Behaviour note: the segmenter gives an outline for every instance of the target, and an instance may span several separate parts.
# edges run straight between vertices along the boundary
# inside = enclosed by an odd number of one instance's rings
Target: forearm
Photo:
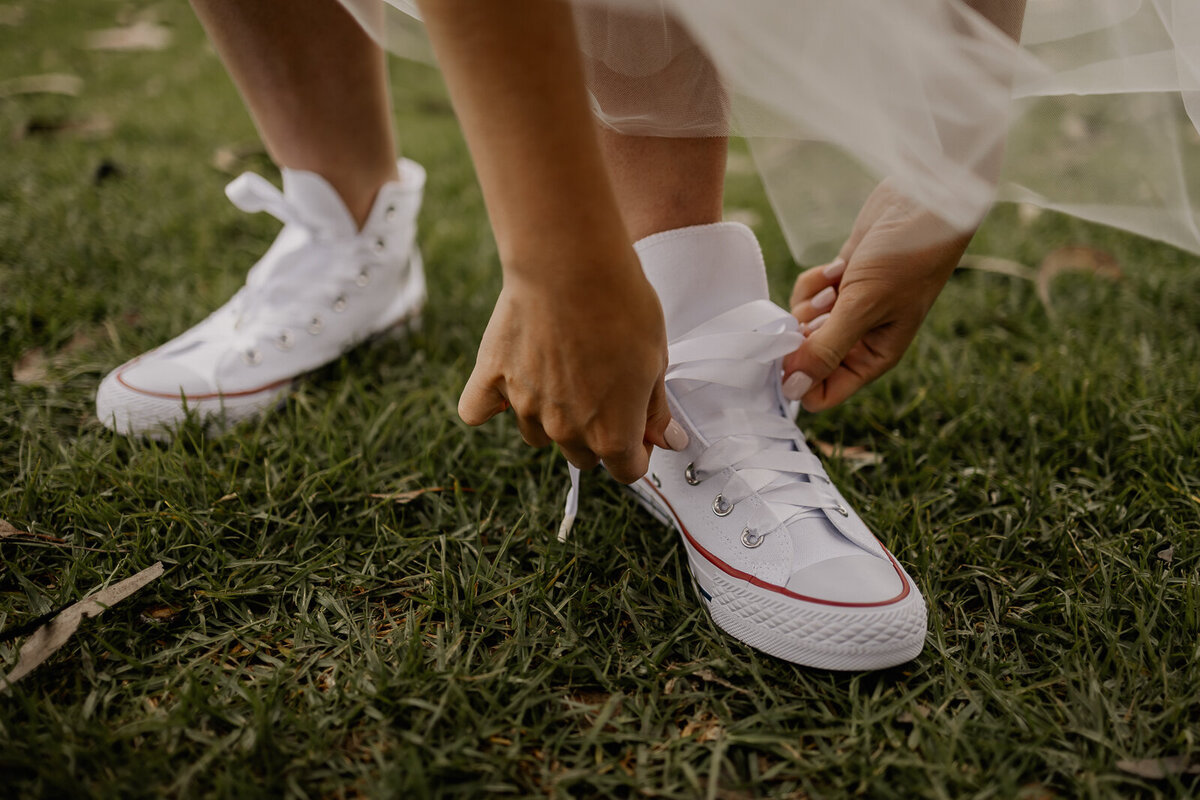
[[[504,3],[467,0],[422,0],[420,5],[477,170],[506,275],[531,271],[537,280],[560,278],[563,270],[585,268],[578,260],[582,242],[601,242],[628,249],[628,241],[599,150],[585,87],[569,5],[558,0],[522,0]],[[629,269],[628,259],[605,259],[601,253],[587,269]]]

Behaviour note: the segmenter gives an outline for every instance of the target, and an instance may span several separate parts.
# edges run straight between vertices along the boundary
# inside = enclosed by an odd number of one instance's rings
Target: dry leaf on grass
[[[111,585],[64,609],[34,632],[20,649],[17,664],[4,678],[0,678],[0,691],[6,690],[14,683],[30,673],[69,640],[84,618],[93,618],[100,615],[106,609],[120,602],[163,574],[162,562],[157,561],[154,565],[116,584]]]
[[[1174,555],[1174,550],[1173,545],[1168,545],[1167,547],[1157,552],[1156,555],[1158,559],[1168,564],[1172,563]]]
[[[1107,252],[1093,247],[1076,245],[1058,248],[1047,255],[1038,268],[1036,282],[1038,296],[1048,313],[1053,313],[1050,292],[1051,283],[1059,275],[1070,272],[1082,272],[1113,281],[1121,279],[1122,273],[1114,256]]]
[[[823,456],[844,460],[858,467],[874,466],[883,463],[883,456],[860,446],[852,446],[844,447],[821,441],[812,442]]]
[[[25,20],[25,9],[17,5],[5,4],[7,5],[0,5],[0,25],[11,26],[18,26]]]
[[[400,504],[407,504],[425,494],[452,491],[474,492],[474,489],[463,487],[452,487],[434,486],[394,492],[390,493],[373,493],[368,495],[372,499],[390,500]]]
[[[218,170],[226,174],[235,175],[245,171],[248,161],[259,156],[266,157],[266,151],[262,144],[258,142],[227,145],[217,148],[214,152],[211,163]]]
[[[18,77],[0,81],[0,98],[29,94],[56,94],[70,96],[77,96],[82,89],[83,83],[82,79],[74,75],[60,73],[52,73]]]
[[[48,375],[47,360],[43,348],[35,347],[22,354],[13,365],[12,372],[12,378],[18,385],[29,385],[43,383]]]
[[[374,499],[390,500],[400,504],[406,504],[427,493],[433,493],[447,491],[447,487],[442,487],[427,487],[410,490],[384,494],[380,493],[374,493],[368,496]]]
[[[27,120],[13,132],[13,137],[18,140],[32,136],[45,136],[68,135],[91,140],[104,138],[112,134],[115,129],[115,123],[110,117],[98,113],[82,117],[67,117],[61,118],[35,117]]]
[[[20,385],[31,385],[47,383],[51,370],[61,366],[70,357],[91,347],[95,341],[91,331],[84,329],[76,332],[52,357],[48,357],[42,347],[34,347],[22,354],[13,365],[12,376],[14,382]]]
[[[140,611],[140,616],[143,621],[148,623],[161,625],[174,623],[180,618],[183,612],[182,608],[159,604],[145,607]]]
[[[697,742],[715,741],[723,737],[724,731],[719,719],[709,712],[702,712],[686,723],[681,733],[682,738],[696,737]]]
[[[167,28],[147,20],[142,20],[128,26],[95,31],[87,36],[87,48],[95,50],[126,51],[163,50],[171,43],[171,31]]]
[[[1157,758],[1151,758],[1131,760],[1120,760],[1115,764],[1118,770],[1144,778],[1156,780],[1166,778],[1171,775],[1200,774],[1200,756],[1176,755]]]

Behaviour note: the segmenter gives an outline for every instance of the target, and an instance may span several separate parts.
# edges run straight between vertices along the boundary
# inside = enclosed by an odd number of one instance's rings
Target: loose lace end
[[[580,470],[571,464],[569,468],[570,480],[570,487],[565,504],[564,515],[558,531],[557,538],[559,542],[565,542],[572,528],[578,512],[580,476]]]

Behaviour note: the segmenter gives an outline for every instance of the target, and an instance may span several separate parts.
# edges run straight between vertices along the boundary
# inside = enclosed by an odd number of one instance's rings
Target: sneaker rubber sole
[[[831,670],[876,670],[900,665],[915,658],[922,651],[926,636],[926,606],[910,578],[888,553],[904,584],[905,592],[887,603],[851,604],[804,599],[784,589],[764,584],[718,561],[696,542],[651,479],[647,477],[627,487],[639,501],[656,519],[679,531],[697,593],[715,624],[728,634],[754,648],[795,664]]]

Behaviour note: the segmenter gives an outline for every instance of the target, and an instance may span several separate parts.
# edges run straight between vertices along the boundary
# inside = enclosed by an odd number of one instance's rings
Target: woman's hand
[[[630,249],[631,263],[618,280],[607,270],[592,271],[578,266],[556,281],[507,278],[482,340],[475,367],[460,399],[459,414],[467,424],[478,425],[511,406],[525,441],[534,447],[556,442],[573,465],[588,470],[601,460],[618,481],[633,483],[647,471],[651,445],[680,449],[687,446],[686,432],[670,418],[662,382],[667,364],[667,346],[661,306]]]
[[[801,400],[808,411],[817,411],[837,405],[899,362],[931,306],[953,272],[973,234],[956,231],[884,182],[873,192],[859,214],[851,234],[835,262],[807,270],[798,277],[791,298],[792,311],[807,336],[802,346],[784,359],[784,392],[790,399]]]

